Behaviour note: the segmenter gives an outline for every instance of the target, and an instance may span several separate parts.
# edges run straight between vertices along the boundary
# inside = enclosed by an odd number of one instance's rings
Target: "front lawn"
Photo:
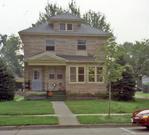
[[[130,120],[130,116],[126,115],[127,116],[111,116],[110,118],[107,116],[79,116],[77,117],[80,123],[83,124],[99,124],[114,123],[122,124],[125,123],[130,123],[131,121]]]
[[[137,92],[135,94],[136,99],[137,98],[144,98],[149,99],[149,93]]]
[[[12,101],[4,102],[0,102],[0,115],[28,115],[43,114],[53,114],[54,112],[53,107],[52,109],[52,104],[47,100],[27,101],[24,100],[20,101]]]
[[[0,126],[12,126],[27,125],[53,125],[58,124],[58,120],[57,117],[49,116],[51,117],[45,116],[47,117],[35,117],[31,116],[33,117],[28,116],[24,117],[18,116],[9,116],[7,117],[0,117]]]
[[[108,100],[78,100],[76,101],[66,101],[67,106],[68,106],[73,113],[78,114],[90,114],[103,113],[107,113],[108,111]],[[149,108],[149,100],[140,99],[136,99],[136,101],[129,102],[113,101],[111,103],[111,113],[131,113],[136,110],[145,108]]]

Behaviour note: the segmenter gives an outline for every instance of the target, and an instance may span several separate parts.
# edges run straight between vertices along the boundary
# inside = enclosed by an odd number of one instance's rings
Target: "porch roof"
[[[25,62],[26,62],[30,65],[67,65],[65,64],[71,62],[80,63],[84,62],[89,63],[94,63],[96,62],[96,58],[93,56],[86,56],[70,55],[56,55],[50,52],[43,52],[45,53],[41,53],[33,56],[26,59],[25,58]]]

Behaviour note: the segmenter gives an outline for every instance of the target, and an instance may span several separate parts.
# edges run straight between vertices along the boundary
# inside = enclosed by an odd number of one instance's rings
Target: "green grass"
[[[109,119],[108,116],[79,116],[77,117],[80,123],[83,124],[101,124],[112,123],[116,123],[120,124],[125,123],[130,123],[131,121],[130,120],[130,116],[126,115],[128,116],[111,116]]]
[[[49,116],[43,117],[32,117],[26,116],[28,117],[15,116],[11,116],[13,117],[0,117],[0,126],[10,126],[14,125],[12,126],[25,125],[53,125],[58,124],[58,120],[57,117],[51,117],[53,116],[47,117]]]
[[[107,113],[108,111],[108,100],[79,100],[75,101],[66,101],[66,103],[72,112],[76,114],[90,114],[103,113]],[[136,101],[129,102],[113,101],[111,103],[111,112],[114,113],[131,113],[136,110],[145,108],[149,108],[149,100],[140,99],[136,99]]]
[[[52,109],[52,105],[49,101],[45,100],[29,101],[21,100],[23,101],[12,101],[4,102],[0,102],[0,115],[26,115],[41,114],[53,114],[54,112],[53,107]]]
[[[137,92],[135,94],[136,99],[137,98],[148,98],[149,100],[149,93]]]

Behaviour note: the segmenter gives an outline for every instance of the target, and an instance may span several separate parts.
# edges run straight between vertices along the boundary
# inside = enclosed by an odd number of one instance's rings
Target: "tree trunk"
[[[142,76],[143,75],[141,75],[137,77],[137,88],[138,90],[142,90],[143,89]]]

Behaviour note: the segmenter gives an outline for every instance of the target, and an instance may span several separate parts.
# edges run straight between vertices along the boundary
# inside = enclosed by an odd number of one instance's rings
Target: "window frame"
[[[59,30],[62,31],[72,31],[73,29],[73,24],[71,23],[60,23],[59,26]],[[71,26],[72,29],[68,29],[68,25],[72,25]],[[64,25],[64,29],[61,29],[61,25]]]
[[[85,78],[86,74],[86,67],[81,65],[79,66],[70,66],[69,69],[69,83],[73,83],[71,84],[76,83],[81,83],[81,84],[86,82],[86,76]],[[74,82],[71,81],[71,76],[70,69],[73,67],[77,68],[76,69],[76,81]],[[84,69],[84,81],[79,81],[79,67],[83,67]]]
[[[80,51],[86,51],[86,40],[77,40],[77,50]],[[84,49],[78,48],[80,47],[84,47]],[[78,43],[80,42],[84,41],[83,42],[85,43]]]
[[[46,51],[54,52],[55,50],[55,40],[46,40],[46,46]],[[54,43],[52,44],[53,43],[49,44],[47,43],[48,41],[52,41]],[[54,49],[47,49],[47,48],[51,48],[50,47]]]
[[[103,70],[104,67],[103,66],[89,66],[87,67],[87,81],[88,83],[104,83],[105,80],[104,80],[104,77],[102,72],[102,77],[103,78],[102,81],[97,81],[97,75],[99,75],[99,74],[97,74],[97,69],[99,67],[99,68],[101,67],[102,69]],[[89,81],[89,67],[94,67],[96,69],[94,71],[95,72],[94,78],[95,78],[95,81],[93,81],[93,82]],[[103,72],[103,71],[102,71]]]
[[[66,24],[64,23],[60,23],[59,26],[60,31],[66,31]],[[64,29],[61,29],[61,25],[64,25]]]
[[[65,30],[66,29],[68,31],[72,31],[73,29],[73,24],[71,23],[67,23],[66,26]],[[71,26],[72,29],[68,29],[68,25],[72,25]]]

